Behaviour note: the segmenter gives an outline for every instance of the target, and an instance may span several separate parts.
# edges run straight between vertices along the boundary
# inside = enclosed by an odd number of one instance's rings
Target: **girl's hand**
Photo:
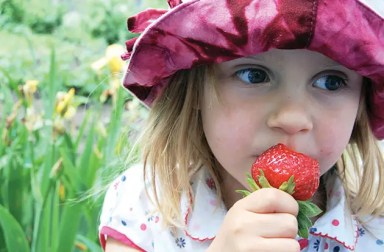
[[[298,226],[296,217],[298,212],[298,205],[295,199],[290,195],[280,190],[273,188],[266,188],[254,192],[248,196],[238,201],[230,208],[216,237],[207,251],[211,252],[218,251],[223,252],[228,251],[232,252],[235,251],[239,252],[244,251],[283,252],[297,252],[301,250],[299,244],[295,239],[298,230]]]

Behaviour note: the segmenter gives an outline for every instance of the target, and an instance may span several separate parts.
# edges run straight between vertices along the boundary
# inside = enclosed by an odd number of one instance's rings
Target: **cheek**
[[[326,121],[322,122],[321,130],[318,136],[319,150],[319,160],[320,164],[321,174],[323,174],[331,168],[337,161],[341,156],[347,145],[349,143],[355,120],[355,113],[352,112],[346,116],[342,116],[334,117],[336,119],[330,119]]]
[[[210,146],[214,153],[216,149],[222,152],[240,152],[243,146],[249,138],[247,136],[251,129],[247,125],[247,123],[237,123],[241,120],[240,116],[234,116],[229,113],[223,113],[217,110],[212,110],[211,112],[207,111],[203,114],[203,126],[205,135]]]
[[[216,148],[224,152],[239,152],[249,143],[257,124],[254,114],[244,101],[223,87],[219,92],[221,100],[205,100],[202,109],[202,117],[204,132],[208,142],[214,153]],[[217,158],[219,159],[221,153],[218,153]]]
[[[217,160],[226,171],[233,177],[240,181],[244,179],[244,174],[249,171],[250,163],[250,157],[253,150],[255,139],[256,139],[255,132],[258,132],[256,118],[249,113],[250,110],[245,108],[240,109],[232,103],[232,106],[225,106],[219,103],[202,109],[202,117],[203,127],[206,139],[210,147],[212,152]]]

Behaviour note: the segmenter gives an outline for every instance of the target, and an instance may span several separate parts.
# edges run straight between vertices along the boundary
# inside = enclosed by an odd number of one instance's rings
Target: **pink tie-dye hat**
[[[369,102],[369,117],[375,136],[379,139],[384,139],[384,1],[380,0],[193,0],[187,1],[169,0],[170,10],[160,10],[150,9],[142,12],[128,19],[128,29],[132,32],[142,34],[137,38],[127,41],[127,53],[123,55],[123,59],[130,59],[123,85],[149,106],[167,83],[168,78],[180,69],[188,69],[198,64],[222,62],[266,51],[273,48],[288,49],[296,49],[303,48],[319,52],[372,80],[372,96]]]

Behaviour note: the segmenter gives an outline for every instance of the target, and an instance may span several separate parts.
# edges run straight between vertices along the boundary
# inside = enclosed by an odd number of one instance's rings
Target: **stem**
[[[43,198],[43,204],[39,210],[38,211],[36,218],[37,218],[34,226],[33,237],[32,248],[31,252],[38,252],[41,251],[36,248],[37,244],[37,236],[40,232],[41,226],[41,221],[45,206],[51,189],[54,184],[52,180],[50,178],[50,182],[46,192]]]

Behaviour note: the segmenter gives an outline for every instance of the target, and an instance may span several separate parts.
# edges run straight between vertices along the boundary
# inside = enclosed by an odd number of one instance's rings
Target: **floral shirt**
[[[190,210],[191,199],[186,195],[182,198],[181,207],[182,213],[185,218],[186,229],[173,232],[162,227],[161,218],[145,191],[145,186],[150,186],[143,183],[143,173],[140,166],[134,166],[126,171],[114,181],[107,192],[101,214],[99,231],[101,244],[104,248],[107,237],[111,237],[123,243],[140,251],[205,251],[208,247],[219,229],[227,211],[223,203],[217,200],[213,181],[203,168],[192,179],[192,187],[195,196],[194,209]],[[328,200],[326,213],[318,219],[310,230],[310,235],[308,239],[297,238],[303,251],[328,251],[332,252],[353,251],[364,251],[375,252],[384,251],[384,218],[371,218],[366,220],[364,226],[357,221],[347,208],[343,189],[340,181],[336,175],[327,181]]]

